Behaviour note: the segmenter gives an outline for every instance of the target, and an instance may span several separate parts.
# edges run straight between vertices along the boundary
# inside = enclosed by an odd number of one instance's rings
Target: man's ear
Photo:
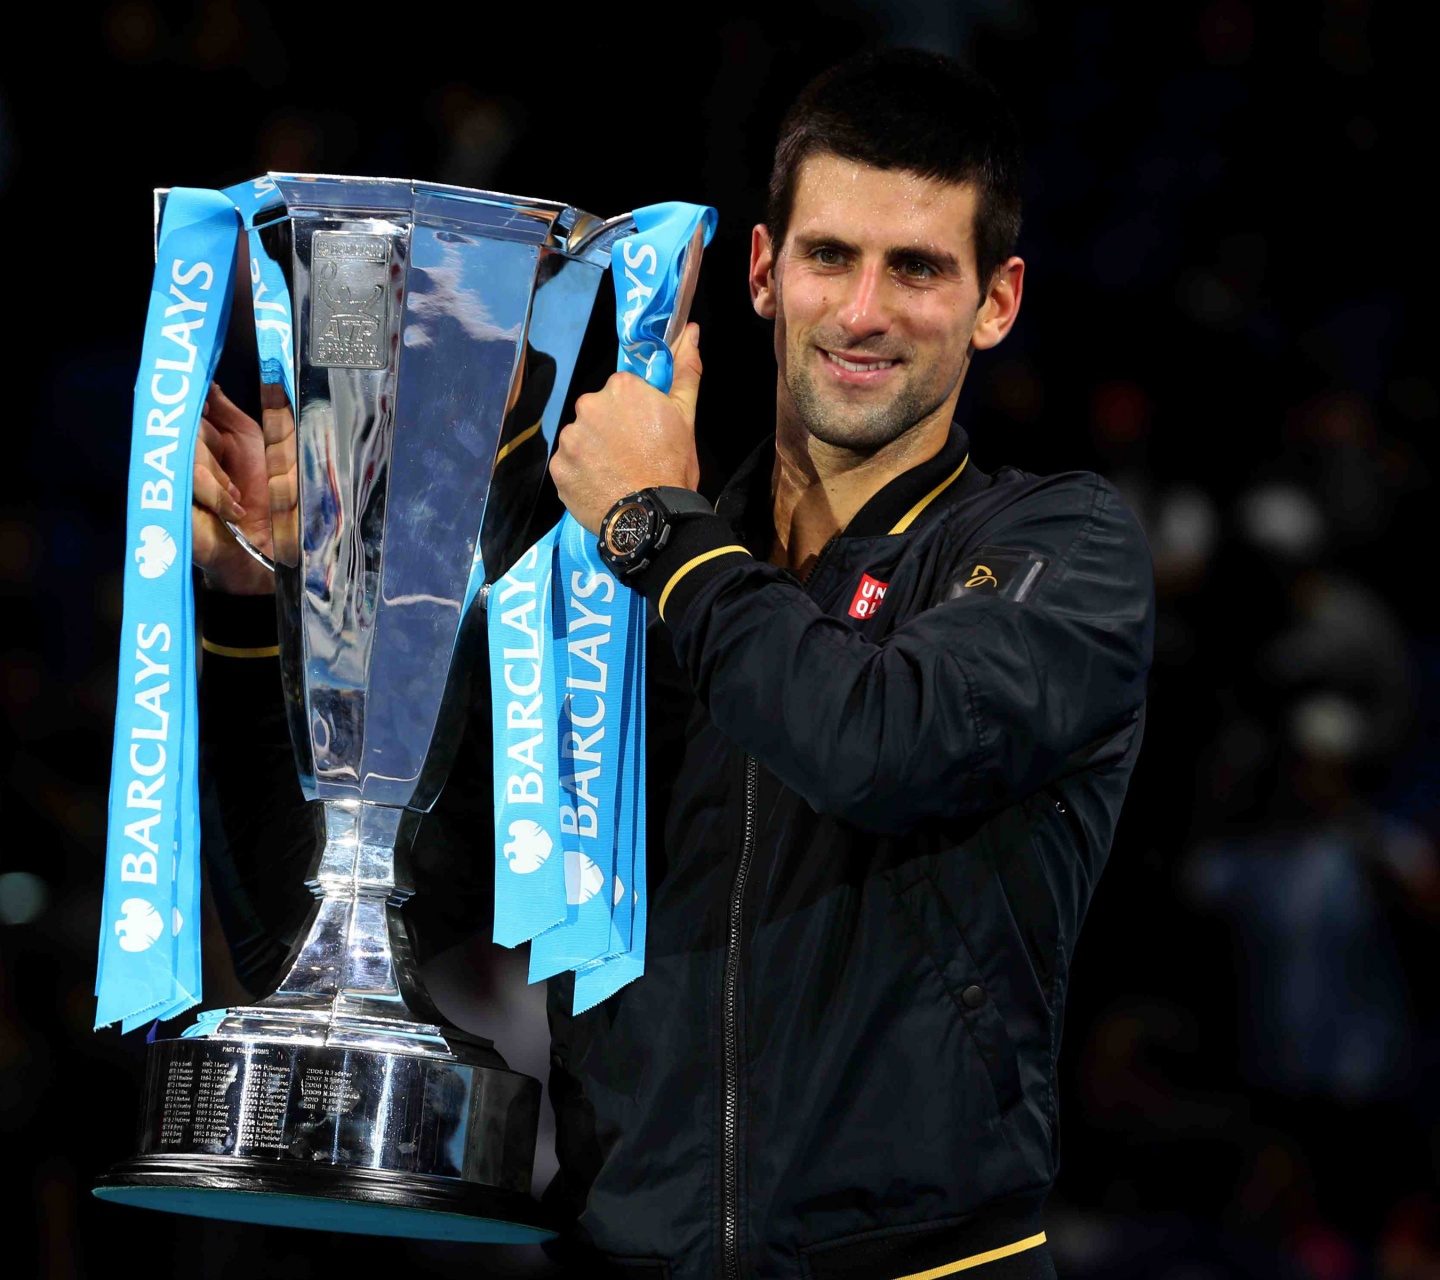
[[[1021,258],[1013,255],[997,269],[991,279],[988,292],[979,310],[970,344],[976,349],[985,349],[993,347],[1003,340],[1015,322],[1021,305],[1025,264]]]
[[[776,292],[773,274],[774,262],[772,241],[768,229],[762,224],[757,224],[752,230],[752,242],[749,272],[749,288],[753,306],[757,314],[766,319],[773,320],[777,315]]]

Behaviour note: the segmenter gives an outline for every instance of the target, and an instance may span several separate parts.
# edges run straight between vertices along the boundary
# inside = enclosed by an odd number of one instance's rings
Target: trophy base
[[[537,1080],[508,1070],[493,1049],[456,1044],[458,1052],[393,1052],[302,1039],[304,1024],[252,1010],[234,1020],[249,1031],[245,1038],[203,1035],[156,1041],[148,1048],[138,1155],[111,1170],[94,1192],[103,1199],[178,1213],[251,1222],[420,1238],[517,1243],[554,1236],[530,1191],[541,1088]]]
[[[529,1196],[451,1179],[328,1166],[284,1166],[272,1161],[213,1156],[138,1156],[113,1167],[92,1193],[110,1202],[174,1213],[256,1224],[433,1240],[494,1243],[538,1243],[557,1234],[544,1224],[539,1206]]]

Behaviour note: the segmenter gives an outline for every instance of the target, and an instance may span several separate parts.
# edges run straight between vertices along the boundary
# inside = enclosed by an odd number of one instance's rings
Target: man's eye
[[[844,256],[841,251],[833,247],[821,246],[815,250],[813,255],[816,262],[824,266],[838,266],[843,264]]]
[[[901,274],[908,279],[919,280],[927,279],[935,275],[935,270],[929,263],[916,259],[904,261],[901,266]]]

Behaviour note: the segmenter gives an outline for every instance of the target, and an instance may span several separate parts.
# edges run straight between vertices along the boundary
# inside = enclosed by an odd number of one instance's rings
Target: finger
[[[228,478],[223,483],[217,476],[216,472],[204,465],[198,455],[201,446],[197,444],[197,459],[194,472],[193,503],[225,520],[238,521],[244,518],[246,511],[229,491]]]
[[[208,418],[202,416],[198,434],[200,442],[207,446],[212,456],[217,456],[223,448],[223,438],[220,432]]]
[[[289,470],[280,474],[270,476],[267,481],[267,490],[272,515],[296,508],[298,504],[298,486],[294,470]]]
[[[694,424],[701,378],[703,371],[699,350],[699,324],[692,323],[687,325],[675,356],[670,398],[681,410],[693,428]]]
[[[212,383],[206,401],[205,414],[221,431],[233,431],[247,433],[259,433],[260,429],[259,424],[230,400],[217,383]]]
[[[296,444],[294,433],[280,438],[276,442],[266,444],[264,449],[267,477],[273,480],[278,477],[287,476],[293,479],[296,473]]]
[[[233,539],[219,519],[214,515],[198,506],[192,506],[192,558],[201,569],[212,569]]]
[[[209,473],[227,490],[230,486],[228,474],[219,462],[207,441],[201,438],[197,440],[195,452],[195,466],[197,474],[202,471]]]
[[[219,461],[211,442],[205,439],[202,429],[201,438],[197,439],[195,460],[197,468],[203,468],[214,476],[221,487],[227,490],[236,503],[242,503],[241,492],[230,477],[223,465]],[[219,433],[214,433],[217,439]]]
[[[231,452],[228,446],[227,438],[210,422],[202,417],[197,440],[197,462],[205,458],[207,467],[216,471],[222,482],[230,491],[238,502],[240,499],[240,491],[228,474],[228,470],[220,460]]]
[[[262,410],[262,430],[265,443],[267,448],[293,438],[295,433],[293,414],[287,405],[283,407]]]

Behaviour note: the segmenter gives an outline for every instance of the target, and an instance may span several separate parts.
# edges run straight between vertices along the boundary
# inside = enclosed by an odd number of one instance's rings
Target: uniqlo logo
[[[867,619],[873,616],[878,610],[887,590],[888,583],[879,581],[868,574],[864,574],[857,589],[848,612],[854,618]]]

